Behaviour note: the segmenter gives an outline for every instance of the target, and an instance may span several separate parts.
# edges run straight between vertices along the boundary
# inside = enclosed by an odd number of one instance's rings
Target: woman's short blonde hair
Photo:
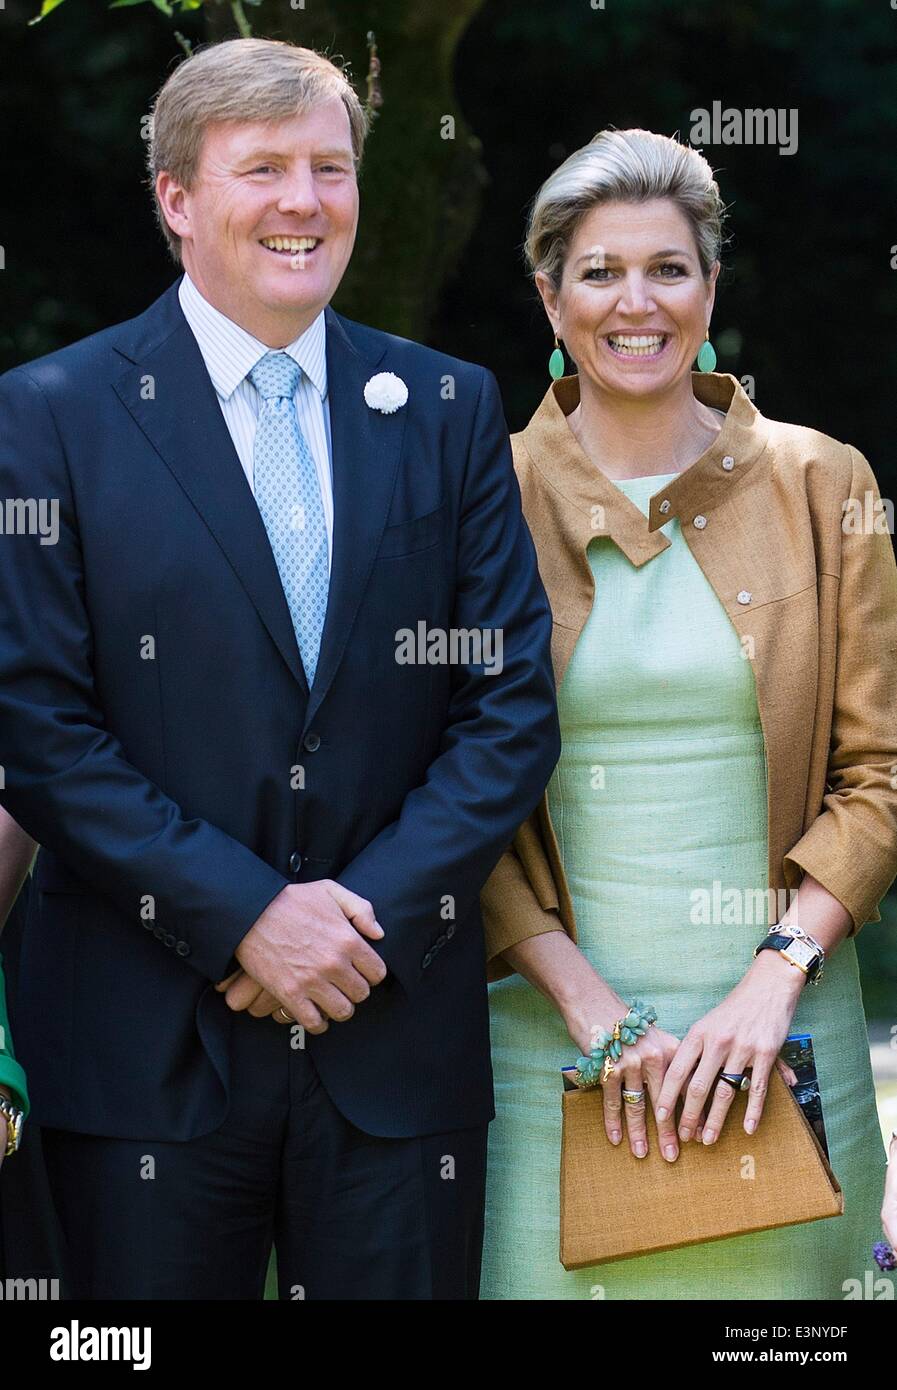
[[[698,151],[669,137],[636,128],[624,130],[605,129],[566,159],[541,186],[530,208],[524,252],[530,273],[543,272],[559,289],[566,257],[580,220],[595,206],[610,202],[640,202],[669,197],[687,218],[695,238],[702,273],[706,279],[722,248],[725,207],[711,167]]]
[[[188,191],[194,185],[205,128],[214,122],[282,120],[308,111],[314,106],[336,97],[342,100],[348,115],[356,170],[359,166],[369,122],[367,115],[343,70],[327,56],[287,42],[248,38],[229,40],[199,49],[174,70],[158,93],[153,107],[148,158],[157,218],[175,262],[181,262],[180,237],[169,227],[154,189],[158,172],[165,171]]]

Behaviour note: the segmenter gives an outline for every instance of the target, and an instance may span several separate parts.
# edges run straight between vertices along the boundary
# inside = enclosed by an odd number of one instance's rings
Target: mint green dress
[[[753,675],[734,628],[673,519],[662,528],[672,545],[637,568],[609,538],[595,538],[588,548],[597,597],[558,691],[563,751],[548,790],[549,805],[573,899],[581,951],[625,999],[639,998],[656,1006],[661,1027],[679,1037],[733,988],[746,969],[764,926],[691,926],[693,888],[767,888],[766,766]],[[845,1192],[844,1216],[566,1272],[558,1258],[561,1067],[575,1061],[577,1051],[553,1007],[518,974],[489,986],[497,1117],[490,1128],[482,1299],[844,1299],[870,1269],[881,1278],[870,1251],[879,1229],[884,1163],[854,944],[847,940],[828,962],[819,988],[805,987],[790,1030],[813,1036],[832,1166]],[[652,496],[674,473],[614,481],[645,514]]]

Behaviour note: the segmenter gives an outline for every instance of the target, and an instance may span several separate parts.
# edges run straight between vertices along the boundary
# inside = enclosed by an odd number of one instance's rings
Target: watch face
[[[808,969],[816,959],[817,954],[814,948],[806,942],[796,938],[783,952],[786,956],[804,969]]]

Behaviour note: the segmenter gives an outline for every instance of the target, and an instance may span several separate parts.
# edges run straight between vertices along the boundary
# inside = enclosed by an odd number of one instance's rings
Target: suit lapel
[[[312,720],[326,695],[342,659],[386,521],[399,462],[408,406],[388,416],[367,406],[363,387],[386,349],[383,342],[328,309],[326,342],[328,391],[332,447],[334,498],[334,532],[329,594],[319,658],[307,712],[307,723]]]
[[[308,691],[290,614],[264,524],[237,455],[197,343],[180,309],[176,283],[142,316],[123,327],[117,347],[133,363],[114,385],[119,398],[180,484],[220,546],[295,679]],[[363,386],[385,351],[385,340],[326,309],[326,346],[334,495],[334,538],[328,601],[316,673],[307,708],[307,721],[312,720],[340,665],[386,521],[400,455],[406,409],[387,416],[366,406]]]
[[[288,607],[264,524],[235,450],[199,348],[178,304],[175,285],[137,322],[145,331],[127,351],[137,363],[113,384],[120,399],[169,468],[219,544],[295,679],[308,689]]]

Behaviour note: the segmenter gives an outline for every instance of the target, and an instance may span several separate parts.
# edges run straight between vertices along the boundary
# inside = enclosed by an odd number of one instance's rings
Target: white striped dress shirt
[[[178,291],[181,308],[194,335],[219,401],[224,419],[250,487],[254,491],[253,457],[260,396],[247,374],[271,349],[209,303],[185,272]],[[314,459],[322,499],[328,542],[328,570],[332,554],[333,516],[332,463],[326,363],[326,327],[323,309],[313,323],[295,340],[282,349],[300,365],[301,373],[294,399],[301,428]]]

